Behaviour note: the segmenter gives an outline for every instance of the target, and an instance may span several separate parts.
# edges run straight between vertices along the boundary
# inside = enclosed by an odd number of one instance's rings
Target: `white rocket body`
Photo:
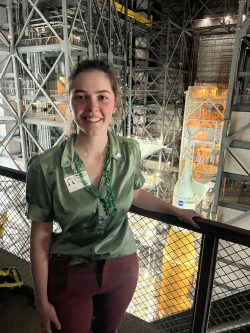
[[[192,146],[191,134],[188,139],[188,146],[186,152],[184,156],[185,163],[183,171],[176,184],[175,185],[173,193],[173,205],[179,208],[186,209],[191,209],[196,210],[197,205],[204,199],[205,195],[209,188],[212,188],[212,184],[211,181],[204,184],[200,182],[192,180],[192,174],[191,161],[192,159],[190,150]]]
[[[192,180],[191,161],[187,158],[185,161],[185,165],[182,174],[175,185],[173,193],[173,205],[179,208],[191,209],[195,209],[196,204],[194,187],[195,187],[194,183],[198,183]]]

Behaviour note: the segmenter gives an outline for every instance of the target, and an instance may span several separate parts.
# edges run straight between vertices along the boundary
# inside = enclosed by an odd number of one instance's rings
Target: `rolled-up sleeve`
[[[143,175],[142,176],[141,167],[141,153],[139,143],[135,141],[135,158],[136,162],[135,166],[136,168],[135,172],[134,187],[135,190],[140,188],[144,185],[145,179]]]
[[[26,215],[29,219],[33,221],[46,222],[53,222],[53,213],[52,196],[52,192],[49,187],[45,176],[41,166],[38,161],[34,161],[29,167],[27,172],[26,181]]]

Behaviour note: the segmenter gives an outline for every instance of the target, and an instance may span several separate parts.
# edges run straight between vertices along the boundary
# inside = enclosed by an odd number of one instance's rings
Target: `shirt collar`
[[[110,156],[116,160],[120,160],[122,157],[120,146],[118,139],[118,137],[114,135],[114,134],[109,131],[108,132],[108,136],[110,147]]]
[[[75,154],[75,147],[74,149],[76,134],[72,134],[68,139],[66,142],[62,156],[61,161],[61,166],[63,167],[69,167],[74,160]],[[120,160],[122,157],[120,146],[118,139],[114,134],[109,131],[108,132],[108,136],[110,147],[110,156],[116,160]]]
[[[66,142],[66,145],[65,145],[61,160],[61,165],[62,167],[66,167],[70,166],[73,161],[74,161],[75,151],[74,146],[76,134],[72,134],[68,139]]]

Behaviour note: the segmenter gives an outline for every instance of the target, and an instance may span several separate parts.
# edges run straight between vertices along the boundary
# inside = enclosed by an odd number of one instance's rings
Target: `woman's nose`
[[[88,105],[89,111],[93,111],[97,109],[98,109],[98,102],[96,98],[92,97],[90,97],[88,103]]]

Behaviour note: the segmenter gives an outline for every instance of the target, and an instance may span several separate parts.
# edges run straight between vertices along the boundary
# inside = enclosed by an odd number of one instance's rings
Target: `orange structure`
[[[162,273],[161,280],[158,284],[157,289],[159,290],[158,303],[158,316],[161,318],[177,312],[189,309],[192,305],[192,300],[189,296],[190,288],[196,265],[195,258],[194,237],[192,231],[186,230],[173,226],[171,227],[166,241],[166,245],[163,252],[162,269]]]
[[[61,80],[57,80],[57,91],[59,96],[63,96],[65,92],[65,85]],[[63,115],[65,115],[66,111],[66,105],[64,103],[60,103],[58,106],[58,108],[62,114]]]
[[[189,139],[191,139],[193,152],[192,161],[192,178],[210,178],[216,175],[219,153],[224,115],[226,104],[227,89],[220,89],[215,85],[211,85],[207,86],[195,86],[189,87],[186,96],[185,110],[184,117],[181,152],[180,165],[180,173],[183,168],[183,157],[187,149],[187,143]]]

